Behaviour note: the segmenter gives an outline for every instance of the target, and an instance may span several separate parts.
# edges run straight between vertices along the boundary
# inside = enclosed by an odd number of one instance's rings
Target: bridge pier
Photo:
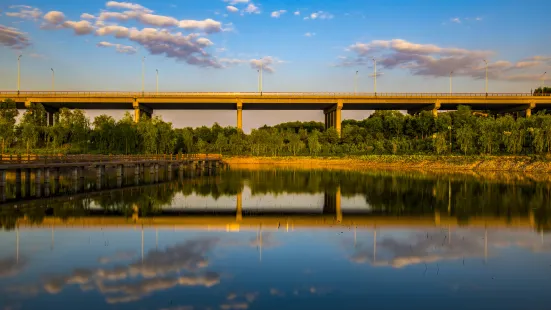
[[[137,123],[139,122],[142,115],[144,115],[151,119],[154,110],[149,107],[141,104],[140,104],[138,100],[134,99],[133,103],[134,113],[134,122]]]
[[[238,100],[236,104],[237,114],[237,129],[242,130],[242,101],[240,100]]]
[[[341,189],[339,185],[334,193],[331,193],[325,192],[324,196],[324,200],[323,213],[326,214],[335,214],[335,216],[337,223],[341,223],[343,218],[341,204]]]
[[[45,184],[49,184],[50,180],[50,170],[49,168],[45,168],[44,171],[44,182]]]
[[[498,113],[504,114],[518,112],[524,112],[526,117],[528,118],[531,117],[532,112],[533,111],[531,110],[536,108],[536,104],[535,102],[531,102],[528,104],[524,104],[520,105],[507,109],[501,111]]]
[[[1,170],[0,173],[0,202],[5,202],[6,200],[6,194],[7,176],[7,171],[3,170]]]
[[[40,184],[41,180],[41,171],[42,173],[41,169],[37,169],[39,168],[35,169],[35,183]]]
[[[422,111],[431,111],[433,117],[438,117],[438,110],[439,110],[441,106],[441,102],[439,100],[435,100],[437,101],[433,104],[417,109],[411,109],[407,110],[407,113],[411,115],[414,115],[419,113]]]
[[[337,104],[332,107],[328,109],[324,110],[325,118],[325,130],[329,129],[330,128],[335,128],[340,138],[341,134],[341,117],[343,105],[343,100],[339,99],[337,102]]]
[[[242,192],[238,192],[236,198],[236,221],[238,222],[242,221]]]

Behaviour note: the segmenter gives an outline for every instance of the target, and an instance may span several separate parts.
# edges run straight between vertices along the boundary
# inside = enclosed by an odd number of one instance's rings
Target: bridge
[[[536,110],[551,109],[551,96],[535,96],[530,93],[339,93],[331,92],[319,93],[297,92],[163,92],[127,92],[39,91],[0,91],[0,101],[11,99],[16,102],[18,108],[30,108],[33,103],[41,103],[47,111],[47,125],[54,125],[54,116],[60,108],[79,109],[133,109],[136,123],[144,115],[151,116],[154,110],[235,110],[237,114],[237,128],[242,129],[242,110],[323,110],[325,115],[325,126],[335,128],[340,134],[341,128],[341,110],[404,110],[411,114],[426,110],[431,111],[436,118],[439,110],[455,110],[460,105],[469,105],[474,110],[481,110],[501,113],[522,112],[528,117]]]

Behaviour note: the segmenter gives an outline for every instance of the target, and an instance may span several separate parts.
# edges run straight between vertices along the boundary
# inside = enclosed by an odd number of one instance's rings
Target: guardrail
[[[240,92],[120,92],[84,91],[23,91],[19,92],[15,91],[0,91],[0,96],[22,97],[33,96],[50,96],[54,97],[59,96],[99,97],[130,97],[134,98],[147,97],[167,97],[190,96],[214,96],[227,97],[256,96],[313,96],[336,97],[348,96],[369,97],[532,97],[551,96],[551,94],[547,94],[515,93],[394,93],[392,92],[380,93],[360,92],[362,93],[340,92]]]
[[[18,164],[55,163],[79,163],[102,162],[127,161],[174,161],[197,160],[221,160],[222,156],[219,154],[172,154],[150,155],[47,155],[25,154],[2,154],[0,157],[0,164]]]

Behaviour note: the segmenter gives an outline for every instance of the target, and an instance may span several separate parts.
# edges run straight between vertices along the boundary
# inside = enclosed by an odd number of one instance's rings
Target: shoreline
[[[526,156],[447,156],[425,155],[366,155],[362,156],[336,157],[310,157],[306,156],[284,157],[227,156],[223,156],[223,161],[234,167],[251,168],[270,165],[279,167],[300,168],[310,169],[314,168],[342,170],[373,169],[440,171],[458,171],[517,172],[546,173],[551,173],[551,160],[547,158],[538,158]]]

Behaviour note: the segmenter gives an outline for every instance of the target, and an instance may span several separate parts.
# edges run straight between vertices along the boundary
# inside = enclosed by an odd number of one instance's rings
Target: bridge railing
[[[146,155],[64,155],[60,154],[56,155],[19,154],[18,154],[2,154],[0,157],[0,165],[5,164],[34,164],[61,163],[93,163],[129,161],[175,161],[198,160],[221,160],[222,156],[219,154],[168,154]]]
[[[94,91],[23,91],[19,92],[13,91],[0,91],[0,96],[7,97],[12,97],[45,96],[49,97],[66,96],[91,97],[130,97],[134,98],[147,97],[160,97],[201,96],[228,96],[232,97],[249,96],[303,96],[310,97],[314,96],[331,97],[408,97],[503,97],[532,97],[551,96],[551,94],[512,93],[430,93],[432,92],[416,93],[384,92],[373,93],[371,92],[360,92],[356,93],[350,92],[265,92],[261,93],[257,92],[130,92],[118,91],[114,92]]]

